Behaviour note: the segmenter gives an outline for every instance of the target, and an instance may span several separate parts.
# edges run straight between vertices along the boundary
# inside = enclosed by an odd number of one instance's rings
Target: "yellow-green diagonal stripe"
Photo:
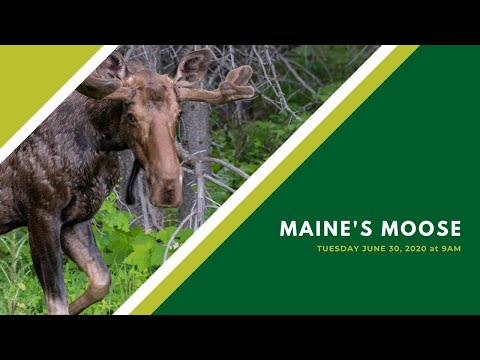
[[[189,254],[141,303],[133,310],[131,314],[152,314],[197,268],[255,211],[313,152],[390,76],[415,50],[418,46],[398,46],[329,114],[327,118],[316,127],[239,205]]]
[[[2,117],[0,121],[0,148],[43,106],[101,47],[96,45],[81,46],[0,46],[0,56],[2,64],[2,85],[0,89],[0,97],[2,105]]]

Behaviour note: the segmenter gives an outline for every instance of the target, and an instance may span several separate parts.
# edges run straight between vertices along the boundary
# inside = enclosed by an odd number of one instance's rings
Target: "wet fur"
[[[0,165],[0,233],[5,233],[18,227],[27,225],[27,220],[32,213],[39,211],[60,215],[61,225],[86,221],[92,218],[119,179],[119,162],[117,152],[128,147],[113,135],[115,127],[119,127],[122,104],[109,101],[95,101],[74,92]]]

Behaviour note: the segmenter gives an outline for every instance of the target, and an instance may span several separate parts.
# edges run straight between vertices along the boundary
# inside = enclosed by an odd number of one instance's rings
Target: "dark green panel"
[[[478,87],[480,80],[480,47],[446,47],[430,46],[419,48],[330,138],[189,278],[166,301],[155,313],[160,314],[408,314],[480,313],[480,247],[479,224],[480,180],[479,163],[480,105]],[[280,220],[372,220],[374,235],[362,238],[356,229],[349,238],[279,237]],[[461,220],[461,237],[438,237],[382,238],[379,234],[382,220],[438,221],[443,220]],[[461,245],[461,252],[451,253],[317,253],[316,244],[351,245],[439,245]]]

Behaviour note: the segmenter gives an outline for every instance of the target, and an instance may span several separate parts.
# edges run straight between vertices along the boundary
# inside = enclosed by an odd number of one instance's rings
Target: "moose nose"
[[[154,179],[149,178],[148,181],[150,195],[149,197],[152,204],[157,207],[167,208],[168,207],[176,207],[180,206],[183,200],[182,185],[182,181],[181,176],[171,177],[163,176],[157,179],[153,178]]]

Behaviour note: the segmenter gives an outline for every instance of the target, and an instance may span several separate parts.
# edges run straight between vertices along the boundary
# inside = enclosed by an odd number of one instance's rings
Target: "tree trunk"
[[[179,126],[180,130],[180,140],[184,148],[191,154],[195,154],[209,156],[210,152],[211,144],[209,110],[208,104],[196,102],[187,102],[182,104],[183,113],[181,122]],[[184,173],[183,191],[184,197],[184,201],[180,209],[180,221],[184,220],[193,210],[198,211],[198,214],[191,219],[190,227],[197,228],[203,223],[206,210],[205,197],[205,193],[203,190],[203,174],[210,174],[210,167],[208,163],[198,163],[194,170],[195,174]],[[198,188],[201,192],[197,192]]]

